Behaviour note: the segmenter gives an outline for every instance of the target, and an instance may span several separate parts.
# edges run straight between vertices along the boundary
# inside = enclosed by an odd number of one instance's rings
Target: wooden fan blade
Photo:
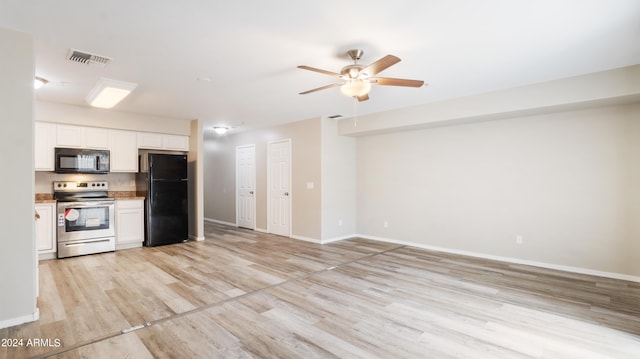
[[[369,65],[361,71],[369,75],[369,76],[373,76],[380,72],[401,61],[401,59],[395,56],[391,55],[386,55],[386,56]]]
[[[316,88],[299,93],[301,95],[302,95],[318,91],[334,87],[337,87],[343,85],[343,83],[335,83],[333,84],[332,84]]]
[[[420,80],[399,79],[397,78],[386,78],[376,77],[371,79],[375,84],[385,86],[393,86],[416,87],[420,87],[424,85],[424,81]]]
[[[360,102],[364,101],[369,100],[369,98],[368,94],[364,94],[364,95],[357,97],[357,100]]]
[[[316,72],[332,76],[336,77],[340,77],[340,74],[333,72],[325,70],[307,66],[301,65],[302,66],[298,66],[298,68]]]

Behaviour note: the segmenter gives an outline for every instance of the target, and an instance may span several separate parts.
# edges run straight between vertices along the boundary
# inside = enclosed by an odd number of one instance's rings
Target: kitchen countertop
[[[144,200],[145,198],[144,196],[140,196],[136,191],[109,191],[108,193],[109,197],[113,197],[117,200]]]
[[[53,195],[49,193],[36,193],[35,196],[35,202],[36,204],[49,203],[56,203],[56,201],[57,200],[53,199]]]
[[[113,197],[117,200],[144,200],[145,198],[144,196],[140,196],[136,191],[110,191],[108,193],[109,197]],[[35,204],[52,203],[56,203],[56,199],[53,199],[53,194],[47,193],[35,193]]]
[[[58,201],[51,199],[45,199],[43,200],[35,200],[35,203],[38,204],[55,203]]]

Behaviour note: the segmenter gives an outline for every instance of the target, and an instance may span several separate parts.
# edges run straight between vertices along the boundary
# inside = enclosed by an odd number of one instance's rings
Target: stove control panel
[[[74,192],[97,191],[108,191],[108,181],[92,181],[82,182],[60,181],[53,181],[53,188],[54,192]]]

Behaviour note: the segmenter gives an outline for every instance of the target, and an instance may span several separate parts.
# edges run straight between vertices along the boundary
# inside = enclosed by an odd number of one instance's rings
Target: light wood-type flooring
[[[204,241],[40,262],[40,321],[0,330],[0,339],[23,340],[21,347],[0,347],[0,358],[46,357],[61,358],[471,358],[640,358],[640,283],[570,273],[435,252],[400,245],[357,239],[321,245],[209,223]]]

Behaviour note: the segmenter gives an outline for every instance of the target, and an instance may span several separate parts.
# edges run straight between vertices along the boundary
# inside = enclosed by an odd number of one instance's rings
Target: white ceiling
[[[113,110],[185,119],[199,118],[207,123],[251,128],[337,114],[347,117],[414,105],[626,66],[640,63],[640,0],[539,0],[535,1],[489,0],[304,1],[294,0],[255,1],[175,0],[55,0],[0,0],[0,27],[32,33],[35,40],[36,74],[52,82],[36,92],[37,100],[86,105],[84,98],[100,77],[138,83],[139,87]],[[306,95],[297,95],[302,91],[334,82],[332,77],[295,68],[305,65],[337,72],[351,61],[343,54],[350,48],[364,48],[362,63],[368,64],[387,54],[395,54],[403,61],[385,71],[380,76],[425,80],[430,85],[418,89],[374,86],[369,101],[356,104],[335,88]],[[103,68],[68,62],[65,57],[70,47],[112,58],[112,63]],[[205,76],[212,81],[197,81]]]

